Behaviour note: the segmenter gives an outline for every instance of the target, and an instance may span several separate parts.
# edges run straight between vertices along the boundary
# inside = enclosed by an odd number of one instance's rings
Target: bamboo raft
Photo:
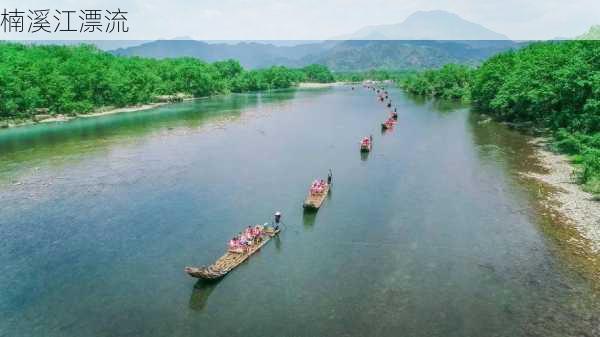
[[[381,124],[381,126],[383,130],[391,129],[394,125],[393,123],[392,123],[385,122]]]
[[[206,267],[185,267],[185,272],[189,275],[196,278],[208,280],[213,280],[221,278],[238,266],[255,253],[273,237],[280,232],[271,227],[265,227],[260,243],[250,246],[245,252],[235,252],[228,250],[227,253],[220,258],[213,264]]]
[[[314,194],[309,191],[309,193],[307,197],[304,202],[303,207],[306,209],[319,209],[326,198],[328,194],[330,189],[330,185],[326,184],[322,193],[318,193]]]

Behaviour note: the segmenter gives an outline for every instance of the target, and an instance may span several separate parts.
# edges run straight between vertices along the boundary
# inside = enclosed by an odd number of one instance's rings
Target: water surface
[[[546,220],[536,210],[534,193],[515,173],[530,163],[525,137],[493,123],[481,124],[466,109],[452,103],[416,100],[392,89],[392,99],[398,104],[399,122],[394,130],[382,134],[379,125],[387,116],[383,107],[367,89],[334,88],[237,95],[186,102],[149,111],[0,131],[0,315],[0,336],[371,336],[599,336],[599,300],[586,281],[573,272],[554,240],[545,233]],[[286,225],[283,234],[217,284],[198,282],[183,273],[183,266],[209,264],[223,253],[226,241],[245,225],[266,222],[277,209],[283,212]],[[330,167],[335,172],[332,193],[318,214],[304,214],[301,205],[311,180],[325,175]],[[374,135],[374,149],[367,157],[359,154],[359,137]]]

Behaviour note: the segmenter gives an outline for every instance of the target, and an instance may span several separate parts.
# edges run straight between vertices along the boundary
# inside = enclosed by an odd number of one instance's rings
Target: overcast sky
[[[123,34],[81,34],[77,33],[55,34],[32,34],[10,35],[1,31],[2,39],[151,39],[180,37],[184,36],[205,40],[320,40],[351,33],[367,25],[398,23],[417,10],[446,10],[514,39],[549,39],[557,37],[571,37],[583,34],[592,24],[600,24],[600,0],[530,0],[526,1],[508,0],[301,0],[201,0],[192,1],[172,0],[167,1],[147,0],[94,1],[62,0],[43,1],[23,0],[3,0],[0,8],[25,10],[32,9],[58,9],[67,10],[92,9],[105,9],[112,10],[118,7],[128,12],[129,33]]]

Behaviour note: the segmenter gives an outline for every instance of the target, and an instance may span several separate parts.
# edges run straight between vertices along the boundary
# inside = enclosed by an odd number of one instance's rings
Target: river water
[[[226,96],[180,103],[152,110],[0,131],[0,336],[247,336],[600,336],[600,299],[586,280],[573,270],[536,205],[536,190],[518,177],[518,171],[534,164],[525,137],[494,123],[480,123],[466,108],[446,102],[421,101],[392,89],[392,98],[398,107],[399,121],[394,130],[381,134],[380,125],[387,114],[372,92],[362,88],[341,87]],[[267,222],[275,210],[282,211],[286,230],[219,283],[197,282],[183,272],[184,266],[209,264],[223,254],[227,240],[248,224]],[[331,194],[317,214],[304,213],[301,206],[311,180],[325,176],[331,167],[335,179]],[[374,135],[374,149],[367,157],[359,154],[359,137]]]

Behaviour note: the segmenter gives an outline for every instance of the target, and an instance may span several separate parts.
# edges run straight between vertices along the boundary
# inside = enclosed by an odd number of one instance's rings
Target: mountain
[[[439,67],[448,63],[455,63],[476,65],[493,55],[511,48],[517,48],[521,45],[510,41],[404,41],[382,40],[349,40],[338,43],[325,52],[317,55],[309,55],[300,60],[305,64],[315,63],[323,64],[336,71],[359,71],[375,69],[422,69]]]
[[[466,21],[454,14],[442,11],[415,12],[400,24],[367,27],[341,40],[305,42],[291,41],[249,41],[245,42],[227,41],[209,43],[187,39],[165,40],[157,40],[126,48],[120,48],[112,51],[115,55],[149,57],[154,58],[193,57],[210,62],[228,59],[237,59],[245,68],[261,68],[276,65],[299,67],[314,63],[328,65],[333,71],[356,71],[376,69],[421,69],[441,66],[450,62],[466,64],[477,64],[494,54],[512,48],[516,48],[520,45],[511,41],[505,36],[494,32],[480,25]]]
[[[576,38],[578,40],[600,40],[600,25],[595,25],[590,28],[588,32]]]
[[[424,41],[362,40],[330,41],[289,46],[277,46],[255,42],[231,44],[214,44],[190,40],[159,40],[136,46],[112,51],[115,55],[157,58],[194,57],[210,62],[228,59],[236,59],[246,68],[261,68],[276,65],[299,67],[314,63],[326,65],[335,71],[358,71],[374,69],[421,69],[441,66],[447,63],[477,64],[497,53],[512,48],[516,48],[520,45],[511,41],[496,40],[486,41]]]
[[[411,15],[401,23],[384,25],[369,26],[361,29],[352,34],[336,38],[340,40],[510,40],[507,36],[495,32],[478,24],[463,19],[457,15],[449,12],[438,10],[433,11],[417,11]]]
[[[302,65],[300,59],[310,54],[317,54],[323,52],[337,42],[330,42],[309,43],[287,46],[277,46],[270,43],[247,42],[229,43],[210,43],[192,40],[158,40],[127,48],[120,48],[112,51],[114,55],[129,56],[137,56],[155,58],[194,57],[210,62],[228,59],[236,59],[246,68],[259,68],[274,65],[297,66]]]

